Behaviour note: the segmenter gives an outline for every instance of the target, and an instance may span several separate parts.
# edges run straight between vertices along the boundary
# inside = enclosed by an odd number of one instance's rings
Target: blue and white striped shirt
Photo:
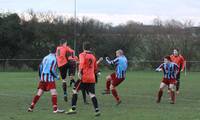
[[[44,82],[54,82],[55,77],[57,80],[59,77],[57,73],[56,72],[57,65],[56,61],[56,57],[55,54],[51,53],[50,54],[44,57],[41,64],[39,66],[40,80]]]
[[[125,78],[126,71],[128,66],[127,58],[123,55],[121,56],[120,56],[116,58],[115,59],[110,61],[111,60],[106,59],[106,61],[110,64],[112,64],[116,66],[116,72],[117,78]]]
[[[172,62],[168,62],[170,63],[164,63],[160,65],[157,69],[162,69],[164,74],[164,78],[166,79],[170,79],[168,80],[172,79],[176,79],[176,76],[178,72],[178,68],[179,68],[177,64]]]

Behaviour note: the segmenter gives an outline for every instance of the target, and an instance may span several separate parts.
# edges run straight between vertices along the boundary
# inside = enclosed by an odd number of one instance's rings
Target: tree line
[[[114,26],[110,23],[104,23],[98,20],[85,17],[76,20],[73,18],[67,18],[64,16],[58,16],[51,13],[35,13],[30,11],[25,14],[20,16],[15,13],[0,13],[0,59],[20,59],[24,58],[29,59],[40,59],[47,54],[50,44],[58,45],[61,38],[66,39],[71,47],[74,48],[74,40],[76,37],[76,54],[80,53],[82,49],[82,43],[85,41],[89,41],[94,47],[94,51],[97,57],[108,55],[113,59],[115,50],[120,49],[124,50],[126,56],[128,57],[130,69],[151,69],[161,63],[155,61],[161,61],[164,56],[172,53],[173,48],[179,48],[183,56],[189,61],[196,61],[200,60],[200,27],[194,27],[191,20],[184,23],[173,19],[166,21],[162,21],[158,18],[154,19],[152,26],[132,21],[129,21],[125,24]],[[36,69],[39,61],[8,61],[2,60],[0,63],[2,68],[9,64],[9,66],[14,66],[19,68],[25,66],[29,68]],[[199,69],[198,63],[188,63],[187,65],[188,69]],[[29,18],[27,21],[27,13]]]

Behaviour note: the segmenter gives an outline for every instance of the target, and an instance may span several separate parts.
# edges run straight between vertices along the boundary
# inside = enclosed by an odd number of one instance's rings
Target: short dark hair
[[[59,40],[60,45],[61,44],[67,43],[67,40],[62,38]]]
[[[179,48],[175,48],[172,50],[177,50],[179,52],[180,51]]]
[[[51,53],[55,53],[56,52],[56,48],[55,45],[51,44],[49,44],[48,47],[49,52]]]
[[[90,42],[86,41],[88,42],[84,42],[83,45],[83,50],[91,50],[92,49],[91,46]]]
[[[168,54],[167,56],[163,57],[170,61],[172,61],[170,56]]]

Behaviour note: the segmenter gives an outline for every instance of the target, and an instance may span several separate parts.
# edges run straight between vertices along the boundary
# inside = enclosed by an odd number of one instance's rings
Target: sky
[[[152,24],[154,18],[158,18],[164,21],[166,20],[175,19],[184,22],[192,19],[194,25],[200,25],[200,0],[76,0],[77,6],[77,16],[80,18],[84,16],[97,19],[103,22],[107,23],[111,23],[114,25],[123,24],[130,20],[143,23],[144,24]],[[37,12],[44,12],[51,11],[57,14],[65,15],[69,16],[73,16],[74,12],[74,0],[0,0],[0,11],[3,12],[7,11],[21,13],[26,12],[29,8]]]

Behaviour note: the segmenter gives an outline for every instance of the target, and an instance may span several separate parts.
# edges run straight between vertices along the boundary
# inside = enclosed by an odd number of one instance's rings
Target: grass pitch
[[[170,105],[166,91],[160,104],[155,103],[156,97],[162,76],[162,73],[148,72],[128,72],[126,81],[123,82],[117,89],[120,96],[121,96],[122,102],[119,106],[116,106],[112,95],[101,95],[101,93],[105,88],[105,76],[111,73],[109,72],[103,72],[100,78],[99,82],[96,86],[96,91],[97,97],[101,111],[101,117],[94,117],[94,112],[92,104],[88,96],[87,98],[90,104],[85,106],[83,103],[82,96],[79,92],[77,114],[75,115],[57,114],[53,114],[52,111],[51,98],[50,93],[45,93],[36,105],[33,113],[28,113],[27,110],[31,101],[37,90],[37,84],[38,84],[36,72],[0,72],[0,120],[200,120],[200,94],[199,96],[200,87],[200,73],[196,72],[188,73],[187,77],[183,76],[181,78],[181,88],[180,95],[177,96],[177,101],[175,105]],[[67,110],[70,109],[71,97],[71,89],[73,88],[68,88],[69,98],[69,102],[64,102],[62,94],[61,81],[57,81],[58,101],[58,106],[63,109]]]

